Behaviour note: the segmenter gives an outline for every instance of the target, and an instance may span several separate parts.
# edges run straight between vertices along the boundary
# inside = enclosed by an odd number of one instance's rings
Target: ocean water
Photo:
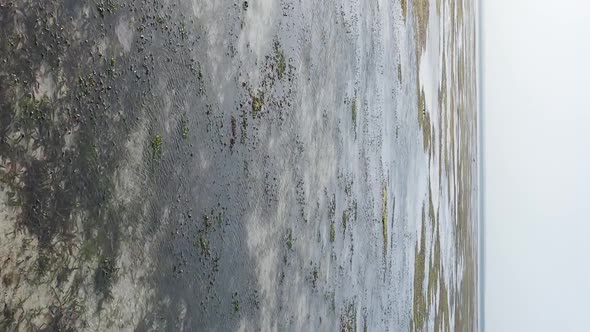
[[[469,331],[477,329],[477,200],[476,11],[472,1],[216,1],[164,0],[120,2],[110,1],[14,1],[1,8],[0,24],[7,32],[0,51],[1,65],[0,238],[3,315],[0,326],[6,329],[248,331],[290,330]]]

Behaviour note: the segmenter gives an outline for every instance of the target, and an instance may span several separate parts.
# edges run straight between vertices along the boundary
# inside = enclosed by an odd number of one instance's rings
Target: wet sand
[[[242,330],[285,330],[472,331],[477,325],[476,148],[475,11],[470,1],[269,1],[50,1],[38,2],[0,1],[0,25],[5,32],[0,45],[0,262],[1,330]]]

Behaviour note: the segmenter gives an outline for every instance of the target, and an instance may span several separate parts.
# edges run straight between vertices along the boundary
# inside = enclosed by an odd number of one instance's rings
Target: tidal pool
[[[94,0],[0,1],[0,244],[0,330],[276,331],[423,331],[473,331],[477,325],[477,122],[474,2],[466,0],[374,1],[337,0],[319,1]]]

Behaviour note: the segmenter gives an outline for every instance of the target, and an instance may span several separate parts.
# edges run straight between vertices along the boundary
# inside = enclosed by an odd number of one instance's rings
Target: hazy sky
[[[485,279],[486,331],[590,331],[590,60],[590,2],[579,0],[483,0],[484,109],[485,161],[486,250]]]

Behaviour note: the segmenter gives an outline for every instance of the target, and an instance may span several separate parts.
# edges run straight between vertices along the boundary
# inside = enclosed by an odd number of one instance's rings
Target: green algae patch
[[[288,250],[293,250],[294,240],[291,228],[287,232],[286,241],[286,245]]]
[[[415,19],[415,33],[417,57],[419,59],[426,45],[427,33],[428,29],[429,9],[429,0],[417,0],[413,3],[413,7]]]
[[[274,58],[276,62],[276,73],[279,80],[282,80],[286,72],[287,66],[286,57],[285,59],[284,53],[281,48],[279,41],[275,41],[274,50]]]
[[[330,224],[329,237],[329,241],[333,243],[335,240],[336,232],[335,228],[335,224],[333,222]]]
[[[261,91],[259,93],[252,96],[252,114],[253,118],[256,118],[260,112],[261,112],[264,105],[264,95]]]
[[[400,0],[400,4],[402,12],[402,16],[404,20],[404,22],[407,18],[407,0]]]
[[[155,135],[152,139],[151,146],[152,152],[152,156],[153,160],[158,160],[161,158],[163,150],[163,140],[161,135]]]
[[[346,232],[349,220],[349,215],[348,211],[343,211],[342,218],[343,234],[347,233]]]
[[[411,323],[411,331],[419,331],[423,330],[427,315],[428,306],[424,294],[424,288],[423,284],[425,276],[426,244],[426,223],[424,210],[423,209],[422,218],[421,230],[420,245],[416,244],[415,253],[414,271],[413,300],[413,313]]]

